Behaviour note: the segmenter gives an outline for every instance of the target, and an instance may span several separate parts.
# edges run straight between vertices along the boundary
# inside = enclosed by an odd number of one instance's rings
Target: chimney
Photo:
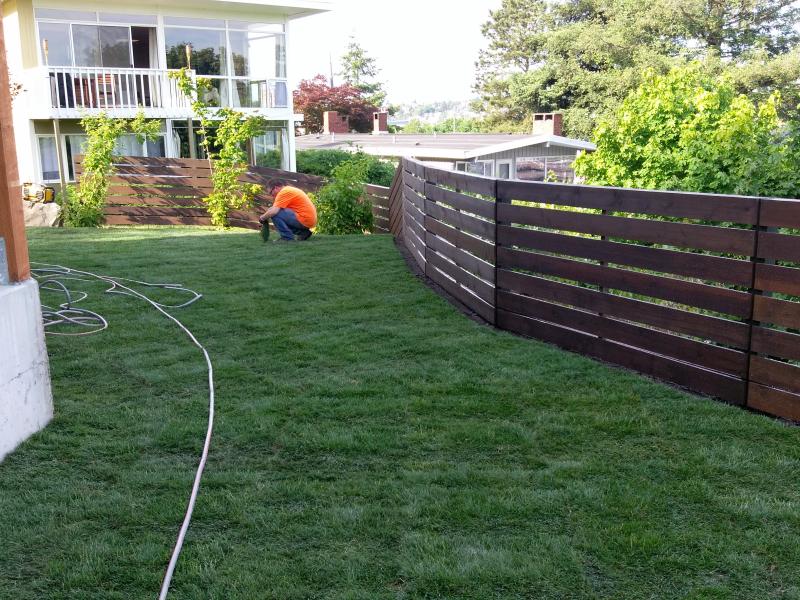
[[[388,134],[388,112],[384,111],[373,113],[373,135]]]
[[[561,136],[562,132],[563,113],[535,113],[533,116],[533,135],[550,135]]]
[[[349,117],[341,117],[337,111],[327,111],[323,113],[323,133],[326,134],[337,134],[335,133],[346,134],[349,132]]]

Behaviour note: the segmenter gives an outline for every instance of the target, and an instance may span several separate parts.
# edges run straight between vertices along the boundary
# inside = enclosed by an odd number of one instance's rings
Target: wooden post
[[[61,187],[61,198],[65,197],[67,184],[66,177],[64,170],[64,158],[61,144],[60,119],[53,119],[53,126],[54,130],[56,154],[58,165],[59,180]]]
[[[30,278],[30,267],[24,227],[24,219],[13,129],[12,109],[2,23],[0,21],[0,238],[4,239],[9,278],[12,283]]]

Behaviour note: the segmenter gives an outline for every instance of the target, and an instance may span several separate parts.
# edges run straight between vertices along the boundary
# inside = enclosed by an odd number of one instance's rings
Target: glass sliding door
[[[131,49],[131,33],[129,27],[98,25],[91,25],[73,24],[72,29],[72,35],[76,66],[115,68],[132,68]]]
[[[131,27],[106,26],[102,24],[99,28],[99,46],[102,66],[108,68],[130,68],[134,65],[132,63],[131,40]]]

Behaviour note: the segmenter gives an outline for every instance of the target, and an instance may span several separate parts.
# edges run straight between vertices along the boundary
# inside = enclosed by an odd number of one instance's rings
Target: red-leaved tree
[[[361,90],[349,84],[331,87],[324,75],[318,75],[310,80],[302,80],[294,92],[294,107],[297,112],[302,112],[304,116],[304,126],[309,133],[317,133],[323,131],[323,112],[328,111],[337,111],[340,115],[349,117],[350,128],[358,132],[364,133],[372,131],[372,113],[378,110],[365,99]]]

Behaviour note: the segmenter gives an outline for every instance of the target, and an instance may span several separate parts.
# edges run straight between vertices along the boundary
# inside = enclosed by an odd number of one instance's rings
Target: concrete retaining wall
[[[38,287],[35,281],[30,279],[22,283],[10,285],[0,285],[0,460],[31,435],[44,427],[53,416],[53,407],[47,351],[45,346]]]

